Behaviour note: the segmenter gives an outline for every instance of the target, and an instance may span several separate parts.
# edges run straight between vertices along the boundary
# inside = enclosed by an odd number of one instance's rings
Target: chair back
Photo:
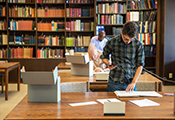
[[[150,82],[146,81],[138,81],[136,84],[137,91],[154,91],[158,92],[158,83],[154,81],[148,81]]]
[[[63,82],[65,83],[61,83],[61,92],[87,92],[88,90],[88,82]]]

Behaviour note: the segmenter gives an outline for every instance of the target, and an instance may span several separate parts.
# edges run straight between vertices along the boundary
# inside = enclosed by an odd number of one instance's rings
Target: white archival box
[[[125,102],[104,102],[104,110],[103,108],[104,115],[114,115],[121,116],[125,115]]]
[[[94,73],[96,77],[96,81],[107,81],[109,78],[109,72],[96,72]]]
[[[89,55],[87,54],[83,54],[85,55],[66,55],[66,61],[71,63],[71,74],[73,75],[88,76],[93,76],[93,61],[89,61]]]
[[[58,78],[58,74],[57,67],[55,67],[54,71],[46,72],[48,71],[37,71],[21,72],[22,74],[23,82],[24,84],[28,84],[28,101],[31,102],[59,102],[61,98],[60,81],[60,75]]]

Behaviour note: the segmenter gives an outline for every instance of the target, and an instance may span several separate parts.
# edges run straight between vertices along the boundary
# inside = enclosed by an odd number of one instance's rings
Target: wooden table
[[[67,65],[66,62],[60,62],[57,67],[59,69],[71,69],[71,65]]]
[[[139,107],[127,101],[129,100],[133,100],[144,99],[145,97],[132,98],[117,98],[118,99],[122,101],[126,102],[126,107],[125,116],[104,116],[103,113],[103,106],[102,104],[98,102],[98,104],[82,106],[73,107],[68,104],[70,103],[85,102],[92,101],[96,101],[97,103],[97,99],[99,99],[116,98],[115,93],[111,92],[80,92],[78,93],[62,93],[61,96],[61,101],[58,103],[37,103],[27,102],[27,97],[26,95],[19,104],[6,116],[5,120],[11,120],[38,119],[50,119],[48,120],[55,119],[53,120],[60,119],[91,119],[96,120],[96,119],[100,120],[101,119],[105,120],[106,119],[135,119],[139,120],[148,119],[175,119],[175,117],[173,109],[174,104],[173,99],[174,101],[174,96],[164,96],[159,98],[155,97],[147,97],[145,98],[147,98],[160,104],[160,106],[144,107]]]
[[[61,82],[71,82],[84,81],[89,82],[90,86],[89,84],[91,90],[93,89],[98,91],[99,90],[106,91],[107,87],[107,81],[96,81],[96,76],[89,77],[87,76],[79,76],[71,75],[71,73],[58,73],[58,76],[62,77],[61,78]],[[162,81],[155,77],[154,77],[151,75],[147,73],[143,74],[141,74],[138,80],[139,81],[147,81],[147,82],[151,81],[158,82],[158,87],[157,85],[158,91],[162,91]]]
[[[20,88],[20,63],[18,62],[9,62],[5,63],[0,63],[0,69],[4,69],[5,71],[5,100],[8,100],[8,86],[9,76],[9,72],[17,68],[18,70],[18,74],[17,89],[19,92]]]

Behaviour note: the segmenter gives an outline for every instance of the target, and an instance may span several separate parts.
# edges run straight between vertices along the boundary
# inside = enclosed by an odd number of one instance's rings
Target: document
[[[122,97],[140,97],[138,96],[143,97],[161,97],[163,96],[158,93],[154,91],[135,91],[131,92],[119,91],[115,91],[113,92],[117,95],[115,96]]]
[[[74,106],[81,106],[86,105],[99,104],[97,102],[93,101],[88,101],[90,102],[86,102],[74,103],[69,103],[69,105]]]
[[[159,106],[160,104],[155,102],[148,99],[145,99],[141,100],[130,100],[128,101],[140,107],[144,107],[153,106]]]
[[[103,102],[121,102],[121,101],[115,98],[110,98],[108,99],[97,99],[97,101],[103,104],[105,103]]]

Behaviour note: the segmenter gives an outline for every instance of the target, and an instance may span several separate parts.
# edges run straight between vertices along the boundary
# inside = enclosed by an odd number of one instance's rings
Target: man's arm
[[[129,91],[133,91],[139,77],[142,71],[143,67],[144,66],[139,66],[136,71],[133,79],[131,83],[131,84],[128,85],[125,91],[128,92]]]

